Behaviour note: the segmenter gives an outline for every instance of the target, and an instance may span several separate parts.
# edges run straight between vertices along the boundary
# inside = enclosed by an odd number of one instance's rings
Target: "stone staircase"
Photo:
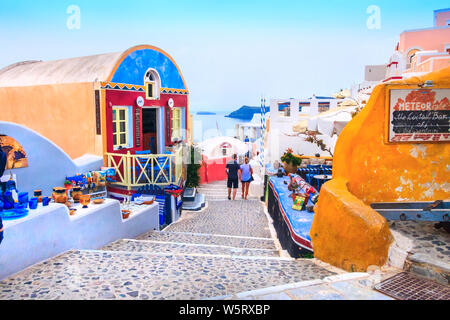
[[[438,230],[434,228],[435,222],[400,221],[390,222],[391,233],[394,237],[395,241],[393,245],[390,249],[389,256],[390,264],[398,268],[412,273],[419,276],[448,286],[450,283],[450,234],[442,229]]]
[[[205,195],[208,201],[223,201],[228,200],[227,185],[226,181],[217,181],[206,185],[202,185],[197,188],[198,193]],[[236,196],[236,200],[241,200],[242,190],[240,183]],[[259,200],[255,197],[249,195],[248,200]]]
[[[314,260],[281,258],[274,242],[270,235],[267,219],[262,209],[262,203],[255,201],[218,201],[208,193],[208,207],[200,212],[184,213],[182,219],[162,231],[152,231],[142,235],[135,239],[123,239],[107,245],[98,250],[73,250],[31,267],[11,277],[0,282],[0,299],[57,299],[80,300],[129,299],[149,300],[154,299],[185,299],[189,300],[206,299],[218,299],[243,292],[304,281],[322,279],[336,274],[312,261]],[[216,186],[199,188],[215,192]]]
[[[302,281],[324,278],[334,274],[308,260],[296,260],[279,257],[271,239],[232,237],[161,232],[151,232],[141,236],[139,240],[121,240],[108,245],[100,250],[74,250],[29,268],[10,278],[0,282],[0,299],[57,299],[80,300],[129,299],[199,299],[216,298],[245,291]]]

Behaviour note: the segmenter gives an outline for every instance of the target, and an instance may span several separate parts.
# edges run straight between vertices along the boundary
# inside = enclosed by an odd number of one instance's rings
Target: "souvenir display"
[[[134,202],[139,205],[150,205],[154,203],[155,197],[153,196],[144,196],[140,195],[139,197],[134,198]]]
[[[80,196],[80,203],[82,204],[83,208],[88,208],[88,206],[90,203],[91,198],[90,195],[84,195]]]
[[[3,208],[6,210],[12,209],[14,208],[15,200],[13,199],[12,192],[10,191],[6,191],[3,195]]]
[[[66,180],[64,184],[64,186],[66,190],[66,194],[69,195],[69,190],[72,189],[72,185],[71,181],[67,180]]]
[[[305,197],[301,196],[297,196],[294,201],[293,207],[292,208],[299,211],[303,210],[303,209],[305,202]]]
[[[94,172],[94,182],[98,187],[102,187],[106,186],[106,171],[96,171],[98,172]]]
[[[29,202],[29,208],[33,210],[37,209],[38,205],[38,199],[37,197],[33,197]]]
[[[48,197],[44,197],[43,196],[42,201],[43,206],[48,206],[50,201],[50,198]]]
[[[19,194],[19,198],[18,202],[21,204],[28,204],[29,200],[28,193],[26,192],[22,192],[20,193]]]
[[[38,199],[38,203],[41,203],[42,201],[42,191],[40,190],[34,190],[34,197],[37,197]]]
[[[67,194],[66,193],[66,189],[61,187],[56,187],[58,188],[54,188],[54,192],[53,194],[55,203],[65,204],[67,202],[68,198]]]
[[[315,205],[318,201],[319,194],[316,194],[311,197],[311,203],[312,201]]]
[[[105,199],[100,198],[98,199],[94,199],[93,202],[95,204],[103,204],[105,201]]]
[[[128,219],[131,213],[131,211],[129,210],[122,210],[122,213],[123,219]]]
[[[75,203],[79,203],[80,199],[80,197],[83,193],[82,194],[82,190],[80,186],[74,186],[72,189],[72,191],[71,195]]]

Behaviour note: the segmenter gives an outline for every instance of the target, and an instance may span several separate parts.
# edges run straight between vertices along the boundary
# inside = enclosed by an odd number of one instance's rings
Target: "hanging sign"
[[[139,96],[136,101],[136,102],[139,107],[143,107],[145,103],[145,101],[143,97],[141,96]]]
[[[388,142],[411,142],[418,143],[450,141],[450,88],[426,89],[393,89],[389,90],[388,99],[389,110],[388,129]]]
[[[141,115],[140,108],[135,108],[135,131],[136,147],[140,147],[141,145]]]

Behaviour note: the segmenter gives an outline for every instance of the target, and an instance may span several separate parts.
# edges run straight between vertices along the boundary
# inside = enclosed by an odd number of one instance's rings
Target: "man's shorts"
[[[234,179],[228,179],[227,186],[229,188],[238,189],[239,187],[239,182],[238,178]]]

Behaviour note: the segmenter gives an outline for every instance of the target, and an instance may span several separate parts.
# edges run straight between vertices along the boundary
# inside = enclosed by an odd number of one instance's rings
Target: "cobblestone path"
[[[173,224],[161,232],[153,231],[142,235],[136,239],[126,239],[114,242],[98,250],[74,250],[29,268],[0,283],[0,299],[77,299],[87,300],[122,299],[174,299],[198,299],[217,298],[242,292],[302,281],[326,278],[334,273],[306,259],[280,258],[270,234],[268,222],[261,203],[255,199],[230,201],[226,198],[226,191],[224,183],[216,183],[212,185],[199,187],[199,192],[205,192],[208,204],[206,208],[199,212],[184,212],[181,220]],[[225,192],[225,196],[218,197],[221,191]]]

